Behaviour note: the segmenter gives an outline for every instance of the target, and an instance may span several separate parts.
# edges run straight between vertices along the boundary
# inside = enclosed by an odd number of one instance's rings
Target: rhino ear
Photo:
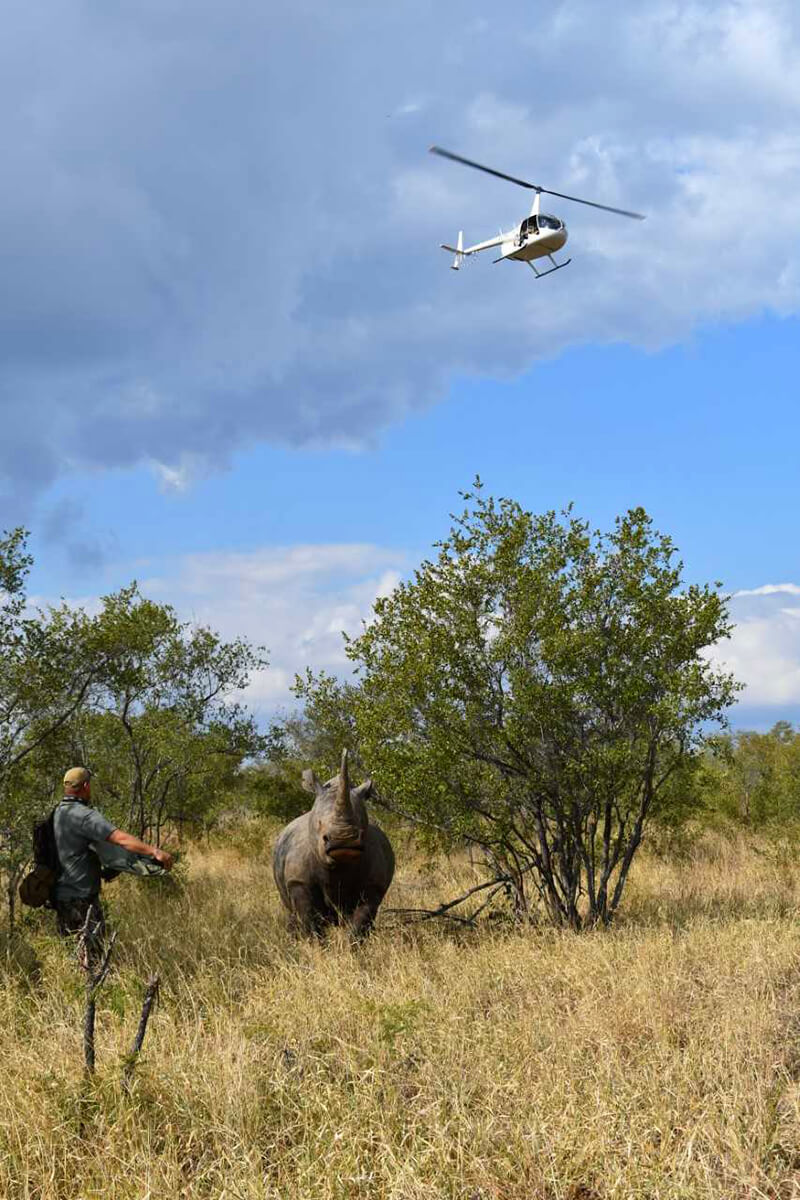
[[[308,792],[316,796],[322,790],[322,786],[316,776],[313,770],[307,769],[302,772],[302,787]]]
[[[359,787],[354,790],[354,794],[357,799],[364,801],[372,796],[374,789],[372,778],[367,778]]]

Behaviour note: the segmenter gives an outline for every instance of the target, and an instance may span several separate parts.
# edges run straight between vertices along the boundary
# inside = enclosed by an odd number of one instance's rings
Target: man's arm
[[[172,855],[161,849],[145,843],[134,836],[117,828],[105,839],[110,843],[119,845],[126,850],[135,853],[151,856],[168,871],[173,867],[173,859]]]

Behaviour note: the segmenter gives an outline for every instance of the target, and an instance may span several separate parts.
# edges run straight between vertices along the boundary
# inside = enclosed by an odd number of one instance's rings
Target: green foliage
[[[352,777],[357,781],[364,773],[360,752],[359,732],[355,715],[358,688],[323,671],[316,676],[308,668],[304,675],[295,680],[295,692],[305,700],[303,713],[290,715],[276,728],[284,742],[284,754],[293,757],[314,769],[321,778],[328,778],[338,773],[343,747],[350,750]]]
[[[226,642],[209,629],[180,622],[173,609],[142,597],[135,584],[103,599],[102,609],[93,622],[92,637],[104,654],[105,667],[72,731],[82,761],[95,768],[99,794],[126,827],[158,840],[164,824],[180,824],[205,818],[222,804],[243,759],[259,752],[264,744],[253,719],[233,697],[247,685],[250,673],[266,664],[262,651],[242,639]]]
[[[787,721],[778,721],[768,733],[743,731],[721,736],[713,740],[704,764],[708,806],[711,812],[729,821],[775,836],[800,838],[800,736]]]
[[[103,652],[86,637],[91,623],[83,612],[70,610],[66,605],[44,611],[30,611],[25,591],[25,582],[32,560],[26,552],[26,532],[19,529],[0,538],[0,790],[6,775],[53,736],[81,706],[91,685],[103,667]]]
[[[686,792],[678,786],[704,742],[704,729],[721,720],[737,689],[731,677],[714,669],[703,652],[730,631],[725,601],[716,588],[684,585],[672,540],[655,532],[643,509],[629,511],[604,535],[569,513],[533,516],[512,500],[483,498],[479,482],[436,557],[375,605],[375,620],[346,647],[359,675],[359,685],[337,688],[327,677],[298,679],[297,690],[313,713],[330,711],[339,727],[353,725],[360,750],[387,801],[428,831],[480,845],[496,872],[512,880],[520,911],[529,912],[528,882],[532,881],[552,920],[573,926],[609,920],[619,903],[630,865],[648,821],[675,819]]]
[[[78,763],[91,767],[95,777],[94,800],[121,826],[158,842],[165,827],[207,821],[226,801],[243,761],[261,752],[265,743],[254,721],[237,698],[253,671],[267,665],[262,649],[240,638],[226,643],[212,630],[180,622],[172,607],[143,598],[135,583],[104,599],[97,616],[66,606],[33,611],[24,592],[31,561],[23,530],[0,537],[0,867],[12,926],[16,888],[30,858],[32,823],[57,799],[65,767]]]
[[[0,537],[0,873],[4,882],[10,922],[14,924],[16,887],[30,859],[32,822],[45,810],[52,786],[53,750],[104,668],[103,652],[86,637],[91,622],[83,612],[70,610],[66,605],[42,611],[31,610],[24,589],[32,559],[26,552],[26,532],[19,529]]]
[[[300,781],[304,764],[293,758],[286,758],[278,762],[264,761],[246,766],[242,771],[237,782],[237,793],[245,810],[256,815],[274,818],[285,824],[308,810],[310,801],[308,794],[303,790]]]
[[[392,1003],[377,1004],[369,1001],[366,1007],[373,1017],[379,1037],[392,1049],[407,1035],[415,1033],[424,1022],[431,1017],[431,1005],[424,999],[411,999]]]
[[[267,747],[263,760],[243,773],[241,781],[250,810],[287,822],[309,808],[310,798],[301,785],[302,770],[311,767],[322,780],[332,777],[339,771],[342,749],[346,746],[350,752],[351,781],[356,785],[365,775],[359,752],[358,730],[355,723],[353,701],[356,691],[354,686],[322,672],[316,677],[308,670],[295,687],[304,692],[307,702],[303,712],[290,714],[275,722],[267,735]]]

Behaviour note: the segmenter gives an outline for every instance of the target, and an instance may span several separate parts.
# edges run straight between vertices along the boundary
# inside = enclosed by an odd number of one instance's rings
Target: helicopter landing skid
[[[571,258],[562,263],[557,263],[553,256],[548,254],[549,259],[553,263],[552,267],[545,271],[538,271],[533,262],[529,260],[527,265],[532,269],[537,279],[541,278],[567,266],[572,262]]]

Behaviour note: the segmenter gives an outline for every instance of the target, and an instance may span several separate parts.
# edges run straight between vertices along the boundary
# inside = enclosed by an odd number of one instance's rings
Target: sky
[[[145,591],[230,636],[241,633],[268,647],[271,667],[254,681],[249,699],[265,715],[290,703],[290,679],[307,665],[343,670],[341,630],[355,631],[374,603],[427,555],[477,472],[491,493],[513,496],[535,512],[568,504],[603,528],[629,506],[642,504],[680,547],[688,580],[722,582],[737,626],[718,654],[746,685],[733,723],[763,729],[779,719],[800,720],[800,564],[797,551],[800,270],[800,8],[790,0],[644,0],[629,6],[600,1],[405,4],[176,0],[9,0],[0,47],[0,130],[4,183],[0,196],[0,526],[30,528],[35,596],[88,603],[136,577]],[[486,238],[527,214],[530,193],[427,154],[433,142],[544,186],[648,214],[638,223],[550,198],[542,205],[568,222],[570,268],[538,282],[524,265],[477,259],[456,274],[438,243]]]

